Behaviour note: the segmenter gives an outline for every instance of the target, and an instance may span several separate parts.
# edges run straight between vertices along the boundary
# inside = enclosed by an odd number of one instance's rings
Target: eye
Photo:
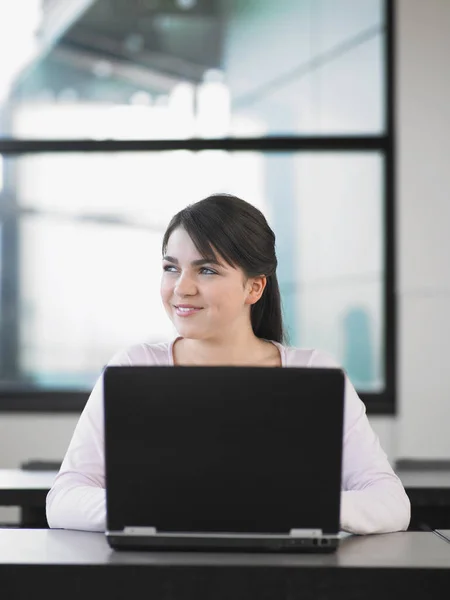
[[[167,272],[176,272],[177,268],[175,266],[171,265],[164,265],[163,268],[164,271]]]
[[[216,275],[217,273],[217,272],[207,267],[202,267],[200,270],[201,274],[210,275]]]

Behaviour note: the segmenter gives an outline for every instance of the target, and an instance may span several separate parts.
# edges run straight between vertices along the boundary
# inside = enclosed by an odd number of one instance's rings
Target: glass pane
[[[0,135],[19,138],[158,139],[283,134],[378,134],[384,131],[384,0],[191,0],[80,0],[76,2],[27,0],[27,13],[21,0],[0,9],[0,46],[7,66],[0,75]]]
[[[360,390],[380,390],[384,386],[383,291],[383,159],[378,153],[273,153],[182,152],[81,155],[77,154],[26,156],[5,159],[8,186],[0,196],[0,207],[8,197],[9,215],[14,209],[19,218],[19,306],[12,307],[19,329],[17,371],[2,376],[39,386],[62,387],[89,387],[106,361],[120,348],[140,341],[165,341],[175,334],[159,300],[161,238],[171,216],[186,205],[218,191],[236,194],[259,207],[266,215],[277,236],[278,272],[290,344],[327,350],[345,366]],[[4,260],[10,255],[5,247]]]
[[[296,159],[297,253],[296,265],[298,337],[304,346],[317,347],[329,350],[345,367],[357,388],[366,391],[379,391],[383,388],[384,374],[383,360],[385,351],[383,338],[384,248],[383,213],[381,199],[383,195],[383,162],[378,154],[330,154],[303,155]]]

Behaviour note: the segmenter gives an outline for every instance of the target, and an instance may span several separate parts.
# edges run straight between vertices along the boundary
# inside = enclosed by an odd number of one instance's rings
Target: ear
[[[267,283],[267,280],[265,275],[249,278],[246,284],[246,288],[248,292],[245,303],[253,305],[260,299],[263,293]]]

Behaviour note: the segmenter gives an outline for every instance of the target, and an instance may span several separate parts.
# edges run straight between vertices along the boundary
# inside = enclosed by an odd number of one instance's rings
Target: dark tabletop
[[[293,555],[279,554],[140,552],[115,551],[110,549],[103,534],[56,530],[2,529],[0,533],[0,579],[5,598],[28,599],[39,590],[44,591],[46,600],[101,598],[137,598],[144,597],[159,600],[282,600],[331,598],[387,600],[407,597],[419,591],[426,599],[441,598],[450,585],[450,544],[433,532],[410,532],[368,536],[351,536],[342,540],[336,553],[323,555],[305,554]]]

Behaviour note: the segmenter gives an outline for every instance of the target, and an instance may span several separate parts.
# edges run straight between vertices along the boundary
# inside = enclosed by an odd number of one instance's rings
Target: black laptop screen
[[[108,367],[104,375],[105,440],[108,529],[117,531],[126,526],[151,526],[167,532],[238,532],[287,533],[293,528],[318,528],[330,533],[338,531],[341,476],[344,375],[339,369],[231,367]]]

